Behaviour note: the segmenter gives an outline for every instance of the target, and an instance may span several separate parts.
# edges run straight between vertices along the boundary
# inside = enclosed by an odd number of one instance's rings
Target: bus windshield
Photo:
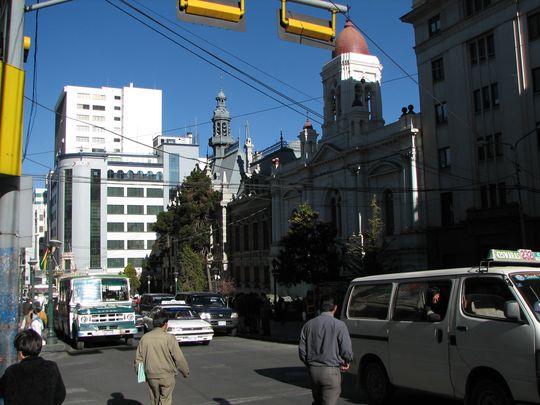
[[[540,272],[522,272],[520,273],[514,273],[509,276],[535,315],[540,322]]]
[[[73,279],[73,298],[75,303],[81,303],[81,304],[106,301],[106,302],[125,301],[129,300],[129,296],[128,283],[127,279],[121,278],[90,278],[86,279]]]

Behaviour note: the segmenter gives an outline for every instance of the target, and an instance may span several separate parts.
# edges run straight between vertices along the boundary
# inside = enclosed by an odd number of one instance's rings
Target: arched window
[[[228,123],[225,122],[221,123],[221,127],[222,127],[221,131],[223,136],[228,136],[228,133],[227,124]]]
[[[124,174],[123,170],[118,170],[116,178],[117,177],[119,179],[124,179]]]
[[[130,169],[127,173],[127,179],[131,179],[130,180],[134,178],[134,172],[131,170]]]
[[[156,180],[161,180],[163,179],[163,175],[162,172],[158,171],[156,175]]]
[[[363,106],[362,97],[362,87],[360,84],[356,84],[354,88],[354,100],[352,105],[353,107],[358,106]]]
[[[385,190],[383,196],[384,212],[384,216],[385,234],[388,236],[394,235],[394,213],[393,192],[390,190]]]
[[[334,190],[331,196],[330,201],[330,213],[331,221],[334,225],[338,235],[342,234],[341,222],[341,218],[342,200],[339,190]]]
[[[152,171],[148,171],[147,174],[147,179],[150,180],[154,180],[155,178],[155,177]]]
[[[114,171],[112,170],[108,170],[107,173],[107,178],[110,179],[114,178]]]

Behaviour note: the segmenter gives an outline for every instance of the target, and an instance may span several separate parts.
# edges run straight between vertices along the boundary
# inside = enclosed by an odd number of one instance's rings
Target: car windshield
[[[171,319],[178,319],[176,320],[185,319],[199,319],[199,316],[195,312],[188,308],[166,307],[162,308],[165,310],[170,320]]]
[[[522,272],[510,274],[510,277],[520,293],[539,321],[540,321],[540,272]]]
[[[158,296],[153,298],[154,303],[159,304],[160,304],[163,302],[170,301],[175,297],[171,296]]]
[[[194,296],[192,300],[191,305],[195,306],[216,307],[221,308],[226,307],[226,305],[224,301],[221,297],[217,296]]]

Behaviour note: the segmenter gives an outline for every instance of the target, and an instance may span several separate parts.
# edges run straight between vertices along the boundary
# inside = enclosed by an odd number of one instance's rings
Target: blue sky
[[[278,142],[281,130],[286,140],[295,140],[305,121],[305,111],[298,113],[253,88],[263,89],[261,84],[241,76],[251,87],[194,55],[198,54],[218,65],[223,64],[183,40],[187,38],[270,87],[322,114],[322,87],[320,73],[323,65],[331,59],[331,51],[280,40],[277,34],[277,12],[281,3],[277,0],[246,0],[246,32],[239,32],[183,22],[176,19],[176,0],[125,0],[173,30],[174,34],[142,16],[138,17],[183,46],[180,46],[122,12],[111,3],[125,10],[130,10],[118,0],[75,0],[26,14],[24,34],[32,36],[32,46],[26,65],[26,97],[37,101],[40,105],[25,101],[24,142],[31,127],[26,157],[23,163],[23,175],[33,175],[35,186],[42,186],[44,176],[53,165],[54,131],[54,107],[64,85],[123,87],[133,83],[135,87],[154,88],[163,90],[163,133],[182,135],[188,130],[198,134],[201,156],[206,155],[208,139],[211,135],[210,121],[215,105],[215,97],[220,89],[224,90],[231,115],[232,136],[244,139],[247,120],[256,151]],[[416,80],[416,61],[413,48],[414,36],[412,27],[398,19],[411,10],[412,0],[349,0],[335,2],[350,5],[349,16],[365,35],[371,53],[379,58],[383,66],[382,89],[384,119],[388,124],[399,118],[401,107],[412,104],[418,109],[418,87],[408,74]],[[296,11],[322,18],[330,15],[326,11],[294,4],[290,8]],[[344,15],[338,15],[338,26],[340,31],[346,21]],[[33,62],[36,48],[36,14],[38,25],[36,67]],[[316,131],[322,133],[316,117],[311,117]],[[273,94],[285,104],[290,102]],[[28,125],[32,114],[32,125]]]

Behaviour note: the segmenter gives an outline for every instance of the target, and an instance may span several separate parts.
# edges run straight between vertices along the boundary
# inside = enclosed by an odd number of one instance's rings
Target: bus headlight
[[[79,323],[83,324],[84,323],[88,323],[89,321],[89,317],[87,316],[79,316]]]
[[[128,321],[132,321],[136,318],[135,317],[134,313],[130,313],[125,315],[125,319]]]

